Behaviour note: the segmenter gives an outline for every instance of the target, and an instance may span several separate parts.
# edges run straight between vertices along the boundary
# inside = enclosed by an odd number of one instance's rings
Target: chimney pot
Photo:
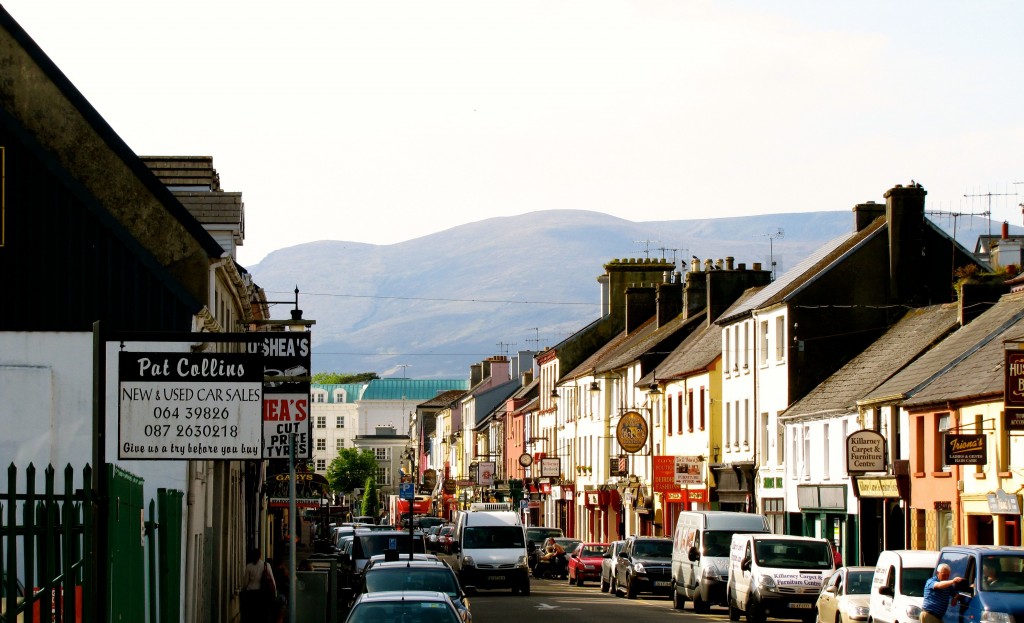
[[[746,264],[744,263],[739,263],[737,266],[737,270],[741,271],[745,271],[746,269]]]
[[[752,267],[754,271],[758,271],[762,270],[762,265],[760,262],[757,262],[753,263]]]
[[[1004,220],[1001,231],[1001,238],[1006,241],[1009,237],[1009,227],[1008,222]]]
[[[730,256],[725,257],[725,269],[728,270],[734,270],[734,257]]]

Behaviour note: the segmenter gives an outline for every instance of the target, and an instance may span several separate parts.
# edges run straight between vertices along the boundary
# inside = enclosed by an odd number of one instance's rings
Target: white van
[[[684,511],[678,515],[673,540],[671,575],[673,606],[682,610],[687,600],[692,600],[694,612],[707,613],[712,605],[726,605],[726,588],[729,572],[729,554],[733,535],[739,533],[766,533],[770,531],[765,517],[756,514],[722,511]]]
[[[727,597],[730,621],[738,621],[744,612],[751,623],[762,623],[769,617],[793,619],[797,618],[809,623],[816,618],[814,606],[823,583],[836,569],[831,545],[827,539],[766,534],[734,534],[731,541]]]
[[[495,511],[479,510],[470,510],[459,514],[453,536],[452,553],[454,560],[453,565],[464,588],[472,587],[485,589],[498,588],[510,588],[514,594],[530,595],[529,570],[525,531],[518,512],[504,510]]]
[[[887,550],[881,552],[875,566],[870,595],[868,621],[880,623],[915,623],[919,620],[923,602],[924,584],[933,574],[940,554],[938,551],[916,550]]]

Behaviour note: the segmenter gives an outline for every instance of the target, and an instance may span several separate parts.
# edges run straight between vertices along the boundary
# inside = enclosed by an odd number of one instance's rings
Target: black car
[[[671,560],[673,543],[671,539],[666,538],[637,536],[628,538],[620,552],[611,586],[611,592],[617,596],[619,588],[623,590],[627,598],[634,599],[639,592],[669,595],[671,588]]]
[[[415,534],[411,538],[409,532],[392,530],[379,531],[375,530],[357,529],[353,537],[351,548],[348,552],[339,554],[341,561],[339,572],[340,593],[351,595],[360,582],[363,569],[372,556],[385,554],[390,550],[397,553],[399,557],[403,554],[408,555],[411,540],[413,553],[425,553],[424,541],[421,534]]]

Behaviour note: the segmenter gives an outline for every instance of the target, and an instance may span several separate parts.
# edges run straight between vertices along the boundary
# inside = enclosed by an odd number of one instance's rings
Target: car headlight
[[[1011,614],[1002,612],[986,611],[981,612],[980,621],[984,623],[1014,623],[1014,618]]]
[[[528,555],[523,555],[518,558],[517,562],[517,566],[520,567],[528,567]]]
[[[475,563],[472,557],[473,556],[464,556],[462,562],[462,566],[467,567],[474,567]]]
[[[645,571],[643,564],[639,562],[638,562],[633,565],[633,566],[636,573],[644,573]]]
[[[713,567],[708,566],[703,568],[703,574],[706,579],[712,580],[716,580],[720,579],[720,575],[717,570]]]
[[[771,591],[776,591],[776,584],[773,578],[769,576],[765,575],[759,575],[757,579],[757,583],[760,588]]]
[[[846,613],[852,619],[866,619],[869,612],[869,607],[861,605],[851,604],[847,606]]]
[[[907,617],[914,620],[919,620],[922,609],[920,606],[914,605],[908,605],[905,612]]]

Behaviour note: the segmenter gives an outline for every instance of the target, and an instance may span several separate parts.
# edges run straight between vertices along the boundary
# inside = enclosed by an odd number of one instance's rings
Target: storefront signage
[[[855,493],[857,497],[864,498],[900,498],[896,477],[860,477],[855,478]]]
[[[258,356],[235,353],[119,352],[119,424],[118,455],[120,459],[222,459],[239,460],[260,458],[263,375],[262,359]]]
[[[561,476],[560,458],[556,457],[552,458],[545,458],[540,459],[540,477],[557,477]]]
[[[628,411],[621,416],[616,428],[616,437],[617,441],[624,451],[628,453],[634,453],[639,451],[646,443],[648,436],[648,429],[647,422],[641,414],[635,411]]]
[[[708,500],[708,488],[702,488],[700,489],[688,489],[665,492],[663,498],[666,503],[706,503]]]
[[[1005,350],[1004,401],[1006,407],[1024,408],[1024,350]]]
[[[263,334],[246,345],[246,353],[261,356],[263,367],[263,438],[262,457],[268,459],[285,459],[289,456],[291,443],[294,437],[296,458],[310,459],[312,450],[310,408],[311,335],[307,332],[278,332]]]
[[[847,457],[847,471],[852,473],[875,472],[881,472],[886,470],[885,438],[875,430],[859,430],[849,434],[846,439]]]
[[[944,455],[944,465],[982,465],[987,463],[987,442],[985,434],[957,434],[943,433]]]
[[[1012,495],[1001,489],[987,495],[988,503],[990,512],[994,514],[1007,515],[1020,515],[1020,508],[1017,495]]]
[[[478,477],[478,484],[482,486],[493,486],[494,480],[495,463],[492,461],[479,462],[477,471]]]
[[[674,474],[676,457],[672,456],[653,456],[653,490],[656,492],[664,492],[677,489]]]
[[[600,506],[600,492],[595,490],[589,490],[585,492],[585,505],[589,507],[595,507]]]

